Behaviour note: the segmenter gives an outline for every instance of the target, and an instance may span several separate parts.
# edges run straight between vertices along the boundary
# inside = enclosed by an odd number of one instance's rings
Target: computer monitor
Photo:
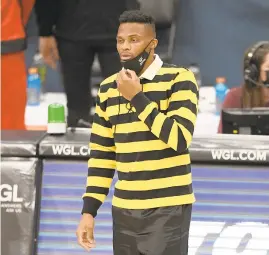
[[[222,109],[222,117],[223,133],[228,134],[235,134],[258,135],[269,135],[269,108],[254,108],[250,109]]]

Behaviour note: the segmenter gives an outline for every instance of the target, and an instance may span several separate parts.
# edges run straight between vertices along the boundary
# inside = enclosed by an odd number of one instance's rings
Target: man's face
[[[139,55],[146,47],[148,52],[152,47],[152,49],[156,47],[157,43],[157,39],[154,39],[154,34],[150,26],[148,25],[137,23],[124,23],[119,26],[117,37],[117,50],[119,54],[121,61],[124,61],[132,59]],[[147,47],[147,46],[149,43],[151,44]],[[151,43],[149,42],[153,40]]]

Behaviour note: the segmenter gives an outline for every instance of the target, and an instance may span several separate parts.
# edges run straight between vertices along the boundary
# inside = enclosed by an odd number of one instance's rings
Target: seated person
[[[269,107],[269,41],[265,42],[261,42],[257,43],[248,49],[245,54],[244,61],[244,77],[245,81],[243,86],[234,88],[231,89],[226,96],[222,108],[250,108],[265,107]],[[218,133],[222,133],[222,118],[220,121],[218,129]]]

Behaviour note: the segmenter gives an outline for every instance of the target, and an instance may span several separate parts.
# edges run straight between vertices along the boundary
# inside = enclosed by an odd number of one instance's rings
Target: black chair
[[[175,40],[176,28],[177,16],[178,4],[179,0],[138,0],[140,3],[140,8],[143,12],[148,13],[154,17],[156,23],[157,37],[158,41],[159,39],[159,44],[155,52],[161,57],[163,61],[167,63],[171,63],[174,48]]]

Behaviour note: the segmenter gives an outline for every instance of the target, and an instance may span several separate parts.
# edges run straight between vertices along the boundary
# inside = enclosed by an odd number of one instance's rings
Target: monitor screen
[[[253,108],[251,109],[222,109],[222,113],[223,133],[228,134],[235,134],[258,135],[269,135],[269,108]]]

